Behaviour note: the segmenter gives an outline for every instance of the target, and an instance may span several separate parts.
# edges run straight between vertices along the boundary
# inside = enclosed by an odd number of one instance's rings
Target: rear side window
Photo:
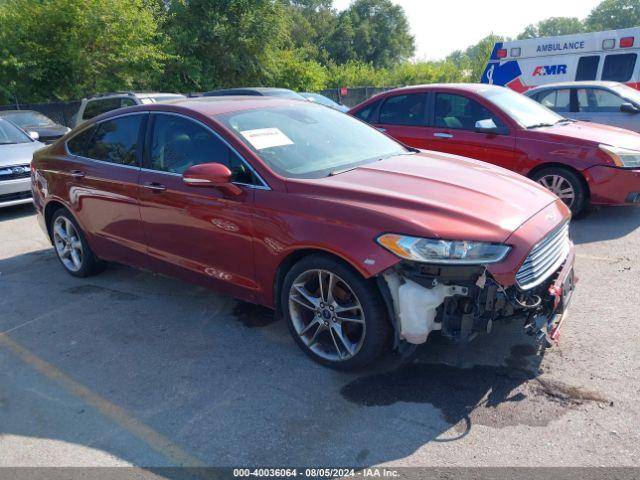
[[[560,89],[558,90],[553,90],[545,91],[539,94],[538,95],[538,101],[546,107],[558,112],[570,112],[570,89]]]
[[[576,74],[575,81],[583,81],[596,80],[600,57],[598,56],[587,56],[579,58]]]
[[[479,103],[465,96],[455,94],[441,93],[437,93],[435,103],[435,126],[442,128],[457,129],[474,130],[476,122],[480,120],[492,119],[498,128],[504,128],[506,127],[500,119],[490,111]]]
[[[71,154],[80,156],[87,157],[87,147],[89,142],[92,138],[98,126],[94,125],[84,130],[67,141],[67,148]]]
[[[364,108],[355,113],[354,116],[366,122],[371,123],[375,123],[377,120],[375,116],[377,110],[382,100],[378,100],[370,104]]]
[[[86,105],[83,115],[83,119],[89,119],[104,113],[123,107],[132,106],[136,104],[134,100],[130,98],[117,97],[115,98],[100,99],[94,100],[89,100]]]
[[[123,165],[137,166],[138,150],[140,132],[140,128],[145,115],[128,115],[126,116],[106,121],[99,123],[93,136],[87,143],[85,156],[92,159]]]
[[[626,82],[631,78],[635,67],[637,55],[636,53],[631,53],[627,54],[612,54],[605,57],[602,74],[602,80],[606,80],[622,82]]]
[[[388,97],[380,109],[379,119],[379,123],[393,125],[416,126],[425,126],[425,120],[426,94],[407,94]]]

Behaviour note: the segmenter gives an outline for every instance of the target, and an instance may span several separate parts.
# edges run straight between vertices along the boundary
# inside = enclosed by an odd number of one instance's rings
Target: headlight
[[[413,237],[394,234],[384,234],[377,238],[377,242],[386,249],[404,259],[420,262],[431,263],[472,265],[479,264],[486,264],[499,262],[505,258],[511,248],[507,245],[470,241],[453,241]]]
[[[608,145],[599,145],[599,148],[611,157],[616,166],[626,168],[640,168],[640,151],[633,150],[610,146]]]

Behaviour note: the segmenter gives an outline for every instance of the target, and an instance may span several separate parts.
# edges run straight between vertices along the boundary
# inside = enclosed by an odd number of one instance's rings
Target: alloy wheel
[[[83,258],[83,249],[81,240],[75,226],[70,220],[63,216],[59,216],[55,221],[53,227],[53,235],[56,251],[65,268],[72,272],[77,272],[82,268]]]
[[[545,187],[557,196],[570,208],[573,206],[576,196],[575,190],[572,184],[564,177],[555,174],[551,175],[546,175],[538,179],[538,183]]]
[[[327,270],[313,269],[302,272],[294,281],[289,292],[289,311],[294,329],[304,344],[314,353],[324,359],[332,361],[343,361],[351,359],[359,352],[365,339],[366,327],[364,311],[360,302],[351,288],[342,278]]]

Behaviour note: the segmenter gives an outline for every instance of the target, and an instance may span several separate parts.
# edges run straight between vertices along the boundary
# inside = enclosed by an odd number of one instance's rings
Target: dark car
[[[30,132],[35,132],[39,135],[39,140],[45,143],[51,143],[62,136],[70,130],[69,128],[57,123],[45,115],[39,112],[31,110],[8,110],[4,111],[0,111],[0,117],[10,121],[24,130]]]
[[[317,103],[334,109],[345,113],[349,111],[349,107],[336,102],[333,100],[323,95],[318,93],[308,92],[299,93],[309,101]]]
[[[64,269],[80,278],[99,271],[106,261],[120,262],[166,274],[280,311],[301,349],[320,363],[344,370],[365,365],[390,348],[402,349],[425,342],[434,329],[460,342],[490,330],[494,321],[520,316],[537,334],[554,336],[573,288],[573,247],[568,235],[569,210],[559,199],[534,182],[506,170],[477,161],[431,152],[419,153],[347,115],[322,106],[279,98],[236,97],[227,99],[198,99],[136,106],[113,111],[90,120],[64,138],[34,155],[32,183],[39,223],[51,240]]]
[[[265,96],[286,98],[295,100],[306,101],[307,99],[293,90],[283,88],[265,87],[247,87],[245,88],[233,88],[216,90],[205,92],[202,96],[208,97],[211,96]]]

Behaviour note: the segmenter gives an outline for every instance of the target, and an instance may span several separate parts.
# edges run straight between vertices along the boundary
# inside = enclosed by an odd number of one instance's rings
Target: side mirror
[[[213,187],[232,195],[238,195],[242,193],[242,189],[231,183],[232,173],[228,167],[219,163],[206,163],[193,166],[187,169],[182,175],[184,183],[190,186],[197,187]]]
[[[28,131],[27,133],[30,138],[35,141],[39,140],[40,137],[39,136],[38,132],[32,131]]]
[[[638,113],[640,110],[633,104],[629,102],[625,102],[620,105],[620,111],[626,113]]]
[[[475,124],[475,131],[479,133],[494,134],[500,133],[500,129],[496,125],[493,119],[489,118],[489,119],[478,120]]]

